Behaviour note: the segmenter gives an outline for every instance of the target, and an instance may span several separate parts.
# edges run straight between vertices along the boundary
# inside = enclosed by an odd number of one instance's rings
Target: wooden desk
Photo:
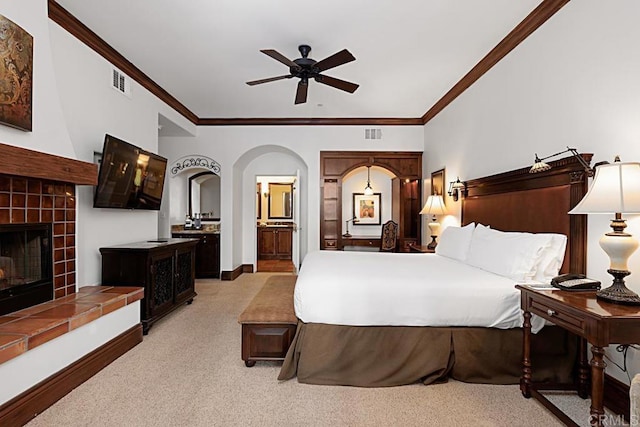
[[[516,285],[521,292],[521,306],[524,312],[523,357],[523,371],[520,384],[521,393],[527,398],[533,396],[568,425],[577,425],[543,396],[532,382],[532,367],[530,355],[531,343],[531,315],[535,314],[579,336],[583,341],[581,347],[577,390],[579,395],[585,399],[588,395],[588,370],[585,340],[592,345],[591,372],[591,397],[590,420],[592,426],[602,426],[605,418],[603,405],[604,373],[606,365],[604,358],[604,348],[611,344],[636,344],[640,342],[640,307],[607,303],[596,299],[595,291],[581,292],[555,291],[545,291],[535,290],[525,285]]]
[[[343,250],[345,246],[369,247],[370,248],[380,248],[381,244],[381,238],[373,236],[359,236],[353,235],[350,237],[346,237],[342,236],[341,241],[341,245],[340,249]]]
[[[426,245],[410,245],[409,248],[409,252],[416,253],[435,253],[435,249],[431,249]]]

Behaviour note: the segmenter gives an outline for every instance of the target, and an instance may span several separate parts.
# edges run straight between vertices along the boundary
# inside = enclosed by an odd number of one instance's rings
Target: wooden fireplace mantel
[[[0,143],[0,174],[12,175],[53,180],[70,183],[78,185],[97,185],[98,169],[98,165],[91,163],[67,158]]]

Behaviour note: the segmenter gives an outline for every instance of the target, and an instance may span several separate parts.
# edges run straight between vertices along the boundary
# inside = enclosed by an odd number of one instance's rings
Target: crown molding
[[[510,52],[570,1],[568,0],[544,0],[503,39],[441,98],[422,116],[422,124],[426,124],[488,71]]]
[[[422,126],[422,122],[420,118],[202,118],[198,120],[197,125],[202,126],[312,126],[316,125],[321,126],[356,126],[365,125],[388,126]]]
[[[199,118],[183,104],[170,94],[54,0],[48,0],[49,18],[114,65],[195,125],[200,126],[355,126],[367,125],[388,126],[413,126],[426,124],[538,28],[566,4],[571,0],[544,0],[498,44],[420,118]]]
[[[179,101],[133,64],[69,12],[61,6],[54,0],[48,0],[48,14],[49,18],[119,69],[187,119],[196,124],[199,118]]]

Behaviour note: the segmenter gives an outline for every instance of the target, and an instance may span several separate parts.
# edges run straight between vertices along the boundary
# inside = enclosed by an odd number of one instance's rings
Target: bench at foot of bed
[[[282,275],[269,278],[263,287],[253,299],[238,318],[238,322],[242,325],[242,359],[247,367],[254,366],[256,361],[264,360],[283,361],[295,335],[298,320],[295,315],[293,304],[293,294],[296,276],[290,275]]]

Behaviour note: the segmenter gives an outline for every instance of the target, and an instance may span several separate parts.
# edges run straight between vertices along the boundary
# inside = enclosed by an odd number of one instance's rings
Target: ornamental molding
[[[174,177],[181,172],[190,169],[198,168],[199,169],[207,169],[220,177],[221,165],[214,160],[206,156],[198,155],[186,155],[171,163],[170,173]]]

